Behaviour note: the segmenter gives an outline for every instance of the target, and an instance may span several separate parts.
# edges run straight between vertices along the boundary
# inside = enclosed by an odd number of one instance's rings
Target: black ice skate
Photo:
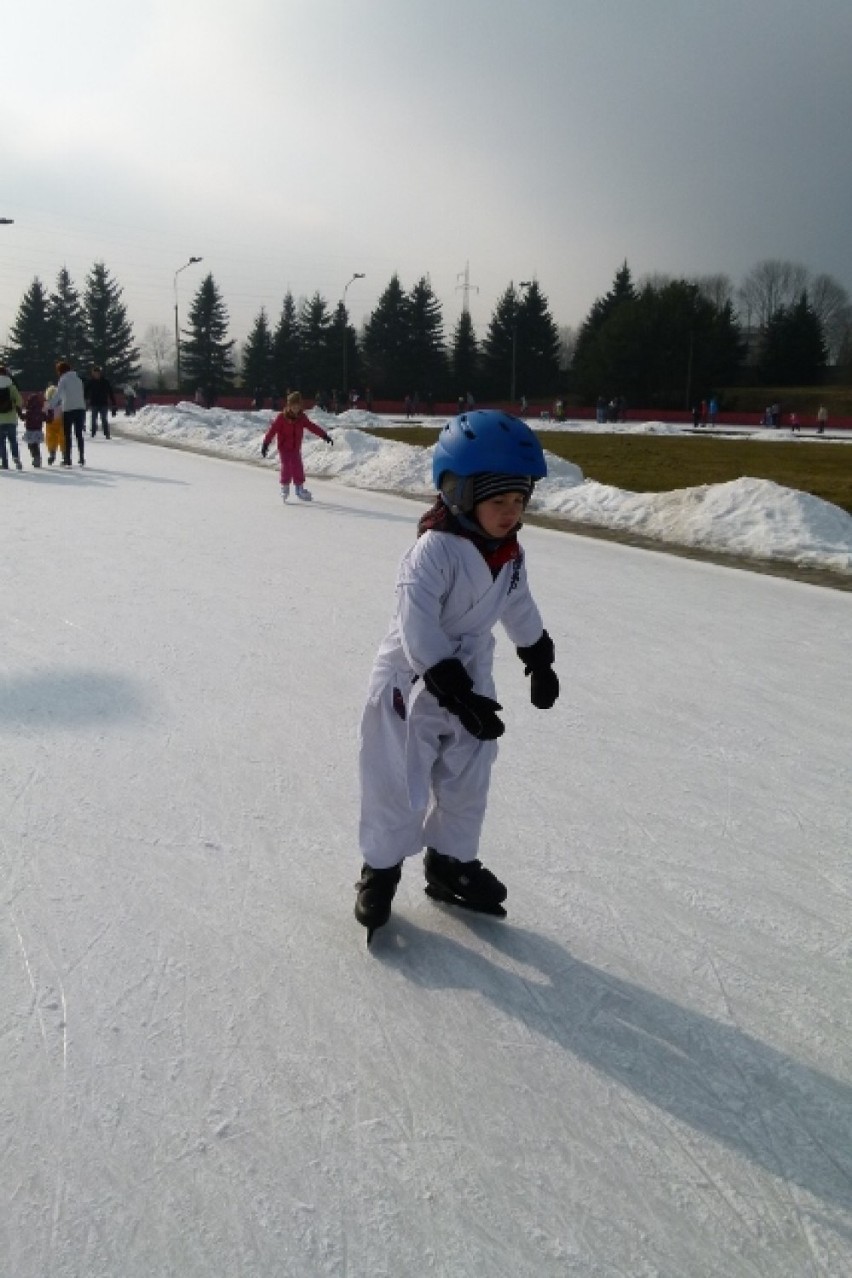
[[[356,884],[355,918],[368,929],[367,942],[369,944],[376,929],[385,925],[390,917],[392,903],[401,875],[401,863],[387,869],[375,869],[364,862],[360,879]]]
[[[506,917],[506,911],[502,903],[507,897],[507,888],[478,860],[463,862],[438,852],[433,848],[427,848],[424,861],[427,895],[436,900],[499,917]]]

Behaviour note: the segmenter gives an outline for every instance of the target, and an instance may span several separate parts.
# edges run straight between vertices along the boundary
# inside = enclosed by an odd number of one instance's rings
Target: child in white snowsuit
[[[301,452],[302,441],[305,429],[322,438],[327,444],[334,445],[330,435],[320,427],[311,422],[303,410],[300,392],[291,392],[287,397],[285,410],[274,418],[264,437],[261,448],[261,454],[265,458],[272,440],[276,440],[280,461],[280,485],[282,500],[287,501],[291,481],[295,486],[296,496],[305,501],[311,501],[311,494],[304,485],[305,475]]]
[[[436,446],[433,473],[440,496],[420,521],[418,540],[403,558],[398,577],[396,611],[373,668],[360,732],[360,847],[364,862],[354,913],[369,931],[386,923],[404,860],[426,848],[425,871],[431,895],[501,914],[506,887],[476,859],[498,736],[504,732],[493,680],[494,625],[500,620],[531,678],[531,700],[536,707],[548,710],[558,698],[559,684],[553,668],[554,648],[529,589],[524,558],[516,533],[536,479],[547,473],[543,452],[532,430],[518,419],[491,410],[463,414],[446,424]]]

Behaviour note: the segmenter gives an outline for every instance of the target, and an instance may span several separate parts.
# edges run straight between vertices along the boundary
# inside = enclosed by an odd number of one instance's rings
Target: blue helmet
[[[513,416],[497,410],[477,410],[451,418],[441,430],[435,446],[433,460],[433,481],[451,508],[464,511],[471,509],[473,504],[473,484],[463,482],[477,475],[490,474],[524,478],[529,482],[524,487],[532,491],[533,481],[547,475],[547,466],[543,450],[534,433],[525,422]]]

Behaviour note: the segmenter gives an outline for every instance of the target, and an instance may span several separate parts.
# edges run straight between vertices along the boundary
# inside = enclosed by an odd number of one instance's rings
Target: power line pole
[[[469,314],[469,295],[471,290],[477,293],[479,292],[478,286],[470,284],[469,261],[467,261],[464,272],[459,272],[456,278],[465,280],[462,286],[457,284],[456,290],[462,289],[463,295],[463,300],[462,307],[463,313]]]

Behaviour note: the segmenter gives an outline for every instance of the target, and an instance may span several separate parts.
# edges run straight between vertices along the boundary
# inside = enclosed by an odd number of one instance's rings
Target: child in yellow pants
[[[46,416],[45,439],[48,456],[48,464],[54,464],[57,452],[62,450],[64,438],[63,417],[61,410],[52,410],[48,408]],[[48,403],[50,398],[56,389],[55,385],[50,385],[45,392],[45,403]]]

